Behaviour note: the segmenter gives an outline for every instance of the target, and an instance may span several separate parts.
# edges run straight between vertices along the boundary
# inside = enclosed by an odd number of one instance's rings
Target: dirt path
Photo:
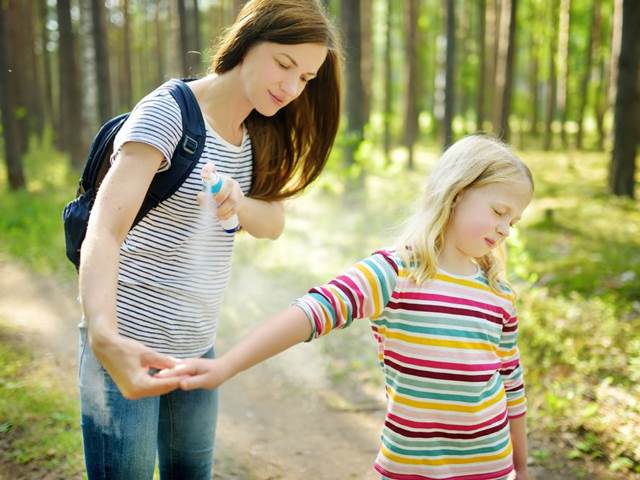
[[[384,414],[382,397],[371,396],[363,410],[344,411],[330,406],[345,404],[327,380],[326,361],[317,347],[304,344],[296,347],[278,357],[235,378],[222,387],[216,451],[216,480],[312,480],[375,479],[371,466],[376,453],[379,430]],[[75,286],[61,284],[53,279],[35,275],[11,262],[0,260],[0,316],[20,329],[23,342],[61,366],[62,382],[76,389],[77,322],[79,317]],[[612,479],[625,478],[608,472],[600,465],[569,465],[561,451],[542,465],[532,465],[531,480]],[[245,270],[234,274],[227,296],[237,305],[248,306],[256,291],[270,292],[278,288],[258,272]],[[247,319],[247,307],[237,315],[227,308],[217,347],[218,351],[224,351],[257,320],[264,317],[264,312],[256,313],[257,318]],[[0,478],[43,478],[42,475],[30,476],[27,468],[0,464]],[[556,447],[546,439],[534,436],[530,441],[532,448],[542,447],[553,452]],[[292,298],[288,292],[272,292],[280,298]],[[52,472],[45,478],[59,478]],[[23,473],[17,477],[13,472],[18,470]]]
[[[296,382],[296,378],[282,368],[287,365],[311,366],[307,353],[302,351],[307,345],[300,345],[276,361],[267,363],[241,375],[224,386],[221,392],[221,403],[217,436],[216,479],[287,480],[310,478],[321,480],[376,478],[371,471],[371,464],[375,456],[378,425],[383,414],[382,410],[372,413],[342,412],[329,408],[318,390],[311,394],[307,385]],[[52,279],[38,277],[12,263],[2,262],[0,266],[0,315],[23,332],[24,340],[44,355],[54,357],[63,368],[65,383],[74,384],[76,372],[77,338],[76,329],[79,313],[73,286],[61,285]],[[219,348],[226,348],[224,342],[220,342]]]

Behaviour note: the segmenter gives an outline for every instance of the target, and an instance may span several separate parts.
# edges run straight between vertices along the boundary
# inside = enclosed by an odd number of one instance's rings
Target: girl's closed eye
[[[276,62],[282,69],[287,70],[290,68],[290,65],[285,64],[278,60],[276,60]]]

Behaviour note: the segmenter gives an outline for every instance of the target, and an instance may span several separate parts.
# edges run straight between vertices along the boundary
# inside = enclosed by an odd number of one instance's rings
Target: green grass
[[[60,371],[45,359],[36,357],[35,353],[29,351],[4,320],[0,319],[0,404],[0,436],[3,446],[0,458],[15,464],[30,464],[46,470],[58,472],[66,478],[78,476],[82,470],[82,443],[79,425],[79,409],[76,388],[71,391],[59,382]]]
[[[602,153],[556,153],[529,151],[521,154],[533,170],[536,181],[536,196],[510,243],[509,275],[519,293],[519,309],[521,321],[520,343],[526,372],[532,428],[550,436],[570,439],[569,457],[592,457],[603,461],[615,470],[640,471],[640,322],[640,202],[606,194],[606,174],[609,156]],[[390,168],[384,168],[375,153],[368,158],[369,174],[362,190],[351,193],[341,180],[337,169],[330,169],[312,189],[289,207],[286,232],[280,241],[258,245],[251,239],[242,239],[237,246],[237,267],[260,258],[260,268],[276,279],[289,278],[299,295],[312,285],[325,282],[370,252],[391,243],[403,220],[413,211],[413,205],[420,198],[424,177],[438,153],[420,149],[415,173],[402,170],[402,152],[396,152],[399,162]],[[356,326],[322,340],[319,345],[328,358],[328,370],[336,388],[355,401],[366,401],[366,384],[380,385],[372,339],[365,324]],[[285,306],[292,298],[281,301]]]
[[[48,135],[41,144],[32,139],[29,151],[24,160],[27,183],[26,191],[10,192],[7,187],[6,173],[3,168],[0,172],[0,241],[2,252],[24,263],[34,270],[42,273],[53,274],[66,279],[71,279],[75,273],[74,266],[65,258],[64,239],[62,224],[62,210],[65,204],[75,196],[78,173],[69,168],[67,157],[51,147],[51,140]]]
[[[570,439],[569,458],[595,457],[615,470],[640,472],[640,202],[607,195],[605,186],[609,155],[603,153],[526,151],[522,155],[532,169],[536,180],[536,195],[510,245],[509,274],[519,294],[520,342],[526,373],[530,409],[529,420],[533,430],[546,432],[549,437]],[[265,280],[256,287],[266,302],[255,302],[255,314],[261,319],[267,308],[280,309],[311,286],[328,280],[375,249],[391,244],[403,220],[409,216],[422,192],[423,179],[437,156],[437,150],[418,148],[416,172],[405,171],[403,152],[397,150],[394,164],[387,168],[376,150],[366,143],[360,153],[369,172],[365,181],[357,181],[357,168],[347,183],[335,159],[319,180],[303,197],[289,203],[285,234],[277,242],[259,241],[240,235],[234,257],[235,273],[249,265],[260,270]],[[73,279],[76,273],[65,257],[60,216],[64,203],[74,196],[77,175],[68,169],[65,158],[49,147],[33,145],[27,161],[28,191],[8,194],[0,173],[0,251],[38,271]],[[328,361],[328,370],[337,390],[356,401],[367,396],[366,385],[380,385],[373,343],[366,325],[356,326],[318,342]],[[2,365],[15,366],[12,355],[28,363],[28,354],[3,347]],[[20,410],[25,418],[35,413],[29,401]],[[16,432],[3,421],[1,429]],[[63,422],[50,430],[68,428]],[[20,376],[10,382],[21,384]]]

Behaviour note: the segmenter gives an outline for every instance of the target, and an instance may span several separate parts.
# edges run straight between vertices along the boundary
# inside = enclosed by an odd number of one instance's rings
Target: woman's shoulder
[[[132,110],[132,113],[142,109],[157,109],[167,113],[176,113],[180,116],[180,108],[177,102],[171,93],[172,80],[169,80],[148,93],[136,104]]]

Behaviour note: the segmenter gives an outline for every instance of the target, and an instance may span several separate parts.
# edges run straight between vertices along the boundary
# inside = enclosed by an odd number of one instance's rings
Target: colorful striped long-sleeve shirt
[[[333,329],[346,327],[355,319],[368,317],[378,346],[380,364],[384,372],[387,397],[387,408],[379,452],[373,468],[384,478],[395,480],[428,480],[433,479],[488,480],[506,479],[513,470],[512,447],[509,430],[509,419],[523,415],[527,409],[517,343],[517,321],[511,292],[506,286],[499,294],[490,289],[486,277],[481,271],[471,276],[453,275],[440,270],[434,278],[420,285],[410,280],[399,256],[394,251],[378,251],[327,284],[314,288],[294,303],[306,313],[313,328],[312,339],[327,334]]]

